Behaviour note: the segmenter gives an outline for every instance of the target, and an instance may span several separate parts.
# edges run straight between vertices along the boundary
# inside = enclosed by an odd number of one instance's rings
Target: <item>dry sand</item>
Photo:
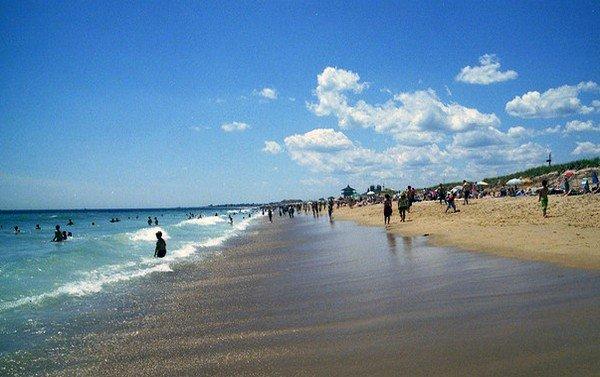
[[[407,222],[401,223],[395,207],[389,231],[408,236],[428,234],[432,243],[441,246],[450,246],[472,251],[489,252],[500,256],[555,263],[565,266],[596,270],[600,269],[600,195],[584,195],[567,197],[549,196],[548,218],[542,218],[537,197],[507,198],[495,198],[472,200],[469,205],[462,205],[462,200],[455,201],[460,212],[444,214],[445,206],[435,202],[427,202],[415,203],[407,217]],[[381,205],[352,208],[342,207],[335,212],[336,218],[355,221],[362,225],[383,226],[383,209]]]

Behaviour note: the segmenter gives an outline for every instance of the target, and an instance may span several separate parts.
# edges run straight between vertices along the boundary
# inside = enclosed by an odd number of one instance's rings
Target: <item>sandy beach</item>
[[[414,204],[405,223],[401,223],[395,206],[390,227],[386,228],[391,232],[408,236],[418,236],[427,234],[432,244],[442,246],[450,246],[466,250],[492,253],[499,256],[555,263],[565,266],[596,270],[600,268],[600,195],[583,195],[566,197],[550,196],[549,217],[543,219],[536,197],[500,198],[471,200],[469,205],[463,205],[461,200],[455,201],[460,212],[444,214],[445,206],[435,202],[422,202]],[[373,226],[383,226],[383,211],[382,204],[355,208],[342,207],[336,211],[336,218],[355,221],[359,224]]]
[[[101,296],[102,305],[80,313],[47,348],[23,361],[24,371],[34,367],[55,376],[283,375],[363,376],[368,375],[593,375],[599,371],[597,314],[600,310],[600,277],[593,272],[430,246],[425,237],[401,237],[375,227],[363,227],[347,222],[298,216],[294,219],[277,217],[274,225],[264,221],[250,229],[249,235],[228,243],[222,252],[205,261],[175,265],[173,273],[152,275],[139,281],[136,289],[114,289]]]

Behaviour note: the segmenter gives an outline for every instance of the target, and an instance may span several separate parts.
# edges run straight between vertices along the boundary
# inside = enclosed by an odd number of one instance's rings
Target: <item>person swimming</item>
[[[40,224],[36,224],[35,229],[37,230],[41,230],[41,228]]]
[[[165,257],[166,253],[166,242],[162,237],[162,232],[159,230],[156,234],[157,241],[155,250],[154,257],[162,258]]]
[[[157,217],[154,217],[154,225],[158,226],[157,225],[159,224],[158,221]]]
[[[70,226],[74,225],[73,220],[71,219],[69,219],[67,225]]]
[[[19,233],[21,232],[19,226],[14,226],[14,231],[15,235],[21,234]]]

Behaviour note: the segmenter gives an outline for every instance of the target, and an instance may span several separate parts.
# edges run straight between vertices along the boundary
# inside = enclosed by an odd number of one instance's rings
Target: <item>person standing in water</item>
[[[162,237],[162,232],[158,231],[156,234],[157,241],[155,250],[154,257],[162,258],[165,257],[167,251],[166,248],[166,242]]]
[[[158,221],[157,217],[154,217],[154,225],[158,226],[157,225],[159,224]]]
[[[270,222],[272,223],[272,219],[273,215],[272,210],[271,208],[268,208],[268,217]]]
[[[229,218],[230,225],[233,225],[233,219],[231,215],[232,214],[228,214],[228,218]]]
[[[545,219],[547,217],[548,197],[548,193],[549,191],[547,186],[548,184],[547,180],[543,180],[542,183],[542,188],[539,190],[538,195],[538,200],[541,204],[541,205],[543,216]]]
[[[152,220],[150,216],[148,216],[148,221],[147,222],[150,227],[152,224]]]
[[[63,241],[63,237],[62,233],[60,229],[60,225],[56,225],[55,228],[54,238],[53,238],[51,242],[61,242]]]
[[[328,203],[328,215],[330,220],[332,219],[333,213],[333,208],[334,204],[333,199],[330,199]]]
[[[391,198],[389,194],[385,194],[384,209],[384,221],[385,225],[389,225],[392,213],[392,205]]]

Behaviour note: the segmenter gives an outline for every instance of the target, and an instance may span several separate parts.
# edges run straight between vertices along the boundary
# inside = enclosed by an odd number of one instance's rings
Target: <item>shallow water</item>
[[[60,309],[70,302],[84,302],[85,298],[107,289],[150,274],[170,272],[175,262],[192,258],[202,257],[204,248],[214,246],[243,231],[250,221],[247,208],[228,208],[208,207],[197,209],[101,210],[0,212],[0,291],[0,355],[35,345],[35,338],[42,338],[49,329],[37,325],[47,318],[67,320],[69,315]],[[167,257],[161,259],[153,258],[157,230],[162,232],[168,247]],[[73,237],[61,243],[49,242],[53,238],[55,225],[61,225],[62,230],[72,232]],[[189,212],[203,215],[202,219],[186,219]],[[147,225],[148,216],[156,217],[159,225]],[[229,213],[234,219],[234,226],[230,225],[227,219]],[[12,228],[17,224],[22,231],[17,235]],[[120,218],[121,222],[111,223],[111,218]],[[74,225],[67,225],[69,219],[73,219]],[[41,226],[41,230],[35,230],[36,223]]]

